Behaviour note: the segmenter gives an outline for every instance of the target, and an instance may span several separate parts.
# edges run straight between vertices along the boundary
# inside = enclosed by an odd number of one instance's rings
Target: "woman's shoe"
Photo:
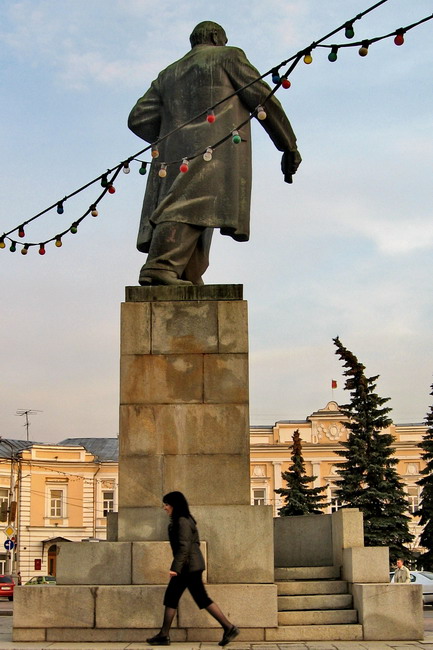
[[[151,638],[146,639],[146,642],[151,645],[166,646],[170,645],[170,639],[168,636],[158,633],[158,634]]]
[[[218,644],[220,646],[224,646],[231,642],[235,637],[239,635],[240,631],[239,630],[236,626],[232,626],[230,629],[225,631],[221,640]]]

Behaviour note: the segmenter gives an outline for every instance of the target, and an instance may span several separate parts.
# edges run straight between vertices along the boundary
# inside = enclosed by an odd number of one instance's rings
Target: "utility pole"
[[[8,456],[5,454],[4,458],[10,460],[11,469],[9,493],[7,505],[7,528],[11,527],[14,528],[14,523],[16,519],[17,509],[17,502],[15,496],[16,488],[14,468],[14,464],[17,459],[17,456],[14,448],[11,442],[1,437],[0,438],[0,442],[7,445],[10,449],[10,455]],[[15,567],[15,560],[17,552],[16,546],[17,536],[15,536],[15,549],[7,549],[5,573],[9,574],[12,573]],[[11,533],[7,533],[9,537]]]
[[[25,409],[20,409],[16,411],[16,415],[21,416],[25,416],[26,420],[24,425],[26,428],[26,440],[29,441],[29,425],[30,427],[29,415],[33,415],[38,413],[39,412],[43,412],[39,410]]]

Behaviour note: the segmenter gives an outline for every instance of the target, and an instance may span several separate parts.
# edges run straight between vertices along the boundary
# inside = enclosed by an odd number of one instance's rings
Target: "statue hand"
[[[284,151],[281,162],[281,169],[284,175],[284,180],[288,183],[292,183],[292,177],[296,172],[302,159],[300,155],[298,150],[293,151]]]

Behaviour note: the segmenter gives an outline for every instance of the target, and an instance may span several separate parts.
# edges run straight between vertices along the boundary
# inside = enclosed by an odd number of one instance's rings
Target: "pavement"
[[[229,645],[229,650],[391,650],[433,650],[433,607],[424,608],[425,636],[423,640],[413,641],[367,641],[289,642],[256,642],[252,643],[234,642]],[[97,642],[87,643],[53,642],[12,642],[12,610],[13,604],[6,601],[0,601],[0,650],[85,650],[140,650],[151,648],[147,643],[127,642],[101,643]],[[201,642],[194,643],[185,642],[183,643],[172,643],[170,648],[174,650],[216,650],[220,648],[217,643]]]

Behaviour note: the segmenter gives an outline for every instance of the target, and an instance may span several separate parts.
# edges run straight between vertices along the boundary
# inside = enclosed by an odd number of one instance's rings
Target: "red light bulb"
[[[208,123],[214,123],[216,118],[213,110],[209,110],[206,118]]]
[[[400,46],[404,44],[404,37],[403,33],[399,33],[395,36],[394,41],[395,45]]]
[[[188,162],[187,159],[183,159],[183,161],[181,165],[180,166],[180,172],[184,173],[188,172],[189,168]]]
[[[284,78],[281,83],[282,87],[285,89],[287,89],[291,87],[291,83],[288,79]]]
[[[116,191],[115,187],[112,185],[111,184],[108,188],[108,192],[111,194],[114,194]]]
[[[39,251],[38,251],[40,255],[45,255],[45,249],[44,244],[41,243],[39,249]]]

